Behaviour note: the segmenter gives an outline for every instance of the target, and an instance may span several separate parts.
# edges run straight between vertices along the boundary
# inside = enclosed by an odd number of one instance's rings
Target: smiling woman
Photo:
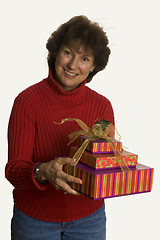
[[[86,51],[82,44],[78,45],[81,46],[77,52],[74,46],[75,45],[72,41],[71,44],[68,46],[63,45],[58,52],[56,56],[55,67],[55,80],[57,81],[64,91],[69,91],[73,90],[78,87],[80,83],[82,83],[88,77],[89,73],[93,71],[94,67],[93,62],[94,64],[94,58],[92,54],[92,51],[88,49]]]
[[[105,68],[109,58],[110,51],[108,47],[108,39],[104,31],[98,24],[91,21],[86,16],[77,16],[62,25],[52,34],[47,43],[48,55],[49,74],[47,78],[21,92],[16,98],[11,113],[8,129],[8,140],[9,158],[6,167],[6,178],[11,182],[14,187],[14,192],[13,196],[15,205],[11,228],[12,230],[12,240],[25,240],[40,239],[49,240],[72,239],[77,240],[82,239],[93,240],[97,239],[106,240],[106,220],[103,200],[94,201],[83,195],[79,194],[69,186],[68,182],[72,182],[76,184],[82,184],[82,180],[68,174],[63,171],[63,165],[68,164],[73,164],[76,160],[69,157],[70,149],[68,145],[68,135],[72,132],[78,130],[78,124],[67,122],[63,125],[56,125],[52,122],[60,122],[65,118],[79,118],[89,126],[93,125],[97,119],[106,119],[114,125],[114,116],[112,106],[109,100],[86,86],[86,83],[90,81],[96,73]]]
[[[63,24],[55,31],[51,35],[48,41],[46,46],[49,52],[48,57],[48,62],[49,66],[52,70],[53,76],[55,72],[55,63],[56,57],[58,52],[62,46],[70,47],[69,52],[73,48],[75,52],[79,52],[80,48],[82,48],[84,53],[90,54],[94,59],[94,63],[93,61],[94,66],[93,71],[90,72],[87,77],[87,82],[90,82],[95,74],[105,68],[107,64],[109,59],[110,51],[109,46],[108,48],[109,41],[102,27],[100,27],[98,23],[90,21],[86,16],[77,16],[72,18],[67,22]]]

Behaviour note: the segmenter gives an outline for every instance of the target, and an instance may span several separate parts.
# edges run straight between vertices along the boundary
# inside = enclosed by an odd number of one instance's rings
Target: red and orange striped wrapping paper
[[[131,168],[130,171],[122,172],[120,168],[114,169],[99,170],[95,170],[79,162],[76,167],[69,165],[65,165],[65,169],[64,169],[67,173],[82,179],[82,185],[71,183],[69,183],[71,187],[79,192],[84,194],[95,200],[126,195],[139,193],[150,192],[152,188],[153,178],[153,173],[154,169],[137,163],[136,167]]]
[[[98,170],[99,169],[114,168],[120,167],[118,162],[117,159],[122,162],[122,158],[117,154],[117,156],[116,157],[114,153],[102,154],[95,154],[85,151],[82,156],[80,160],[80,162],[81,162],[89,166]],[[131,167],[136,165],[138,160],[138,155],[123,150],[122,149],[121,154],[123,156],[123,160],[124,162],[125,161],[127,165]],[[71,157],[75,154],[76,150],[77,152],[78,147],[71,147],[71,153],[70,151]],[[121,165],[123,166],[123,161],[122,163]]]
[[[113,149],[112,145],[108,142],[104,140],[91,140],[88,145],[86,150],[92,153],[113,153]],[[115,140],[113,140],[113,142],[115,150],[122,151],[122,142]],[[79,146],[81,146],[83,142],[87,137],[83,136],[80,136],[79,139]]]

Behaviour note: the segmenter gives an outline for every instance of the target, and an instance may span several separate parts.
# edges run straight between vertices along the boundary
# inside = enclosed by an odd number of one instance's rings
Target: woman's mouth
[[[71,77],[74,77],[78,75],[79,74],[73,73],[72,73],[64,69],[64,72]]]

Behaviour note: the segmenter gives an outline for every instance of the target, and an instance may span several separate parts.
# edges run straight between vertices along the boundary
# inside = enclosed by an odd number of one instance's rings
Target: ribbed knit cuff
[[[47,181],[42,181],[44,182],[39,181],[36,177],[35,179],[35,172],[37,165],[42,164],[40,162],[38,163],[36,163],[33,168],[32,177],[33,182],[36,188],[38,188],[40,190],[44,190],[49,186],[49,182]]]

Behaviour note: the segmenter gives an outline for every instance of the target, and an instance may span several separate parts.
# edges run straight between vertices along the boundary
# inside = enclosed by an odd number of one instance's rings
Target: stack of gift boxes
[[[85,195],[95,200],[126,195],[146,192],[150,192],[152,188],[153,177],[153,173],[154,169],[143,165],[138,163],[138,155],[128,152],[122,149],[122,142],[115,140],[112,141],[112,144],[104,140],[91,140],[88,145],[81,157],[79,163],[75,166],[70,165],[66,165],[64,170],[69,174],[78,177],[82,180],[82,184],[69,183],[72,188]],[[85,141],[86,137],[80,135],[79,140],[79,146],[75,147],[71,147],[70,157],[73,157],[76,152],[81,145]]]

